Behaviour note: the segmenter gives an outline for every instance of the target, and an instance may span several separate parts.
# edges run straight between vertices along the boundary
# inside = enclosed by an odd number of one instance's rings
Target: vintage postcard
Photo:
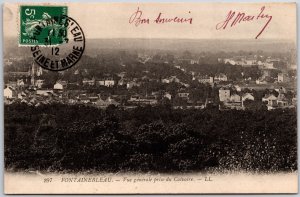
[[[3,5],[4,93],[4,146],[5,166],[4,189],[6,194],[179,194],[274,193],[298,193],[297,134],[297,86],[296,3],[283,3],[21,3],[8,3]]]

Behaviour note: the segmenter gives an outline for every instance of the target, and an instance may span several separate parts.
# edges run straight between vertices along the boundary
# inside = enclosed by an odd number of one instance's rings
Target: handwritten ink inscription
[[[251,22],[259,20],[265,20],[266,22],[263,27],[262,27],[258,33],[255,38],[256,39],[264,32],[267,26],[268,26],[272,19],[272,16],[264,13],[265,9],[265,7],[264,5],[261,9],[259,14],[255,16],[256,15],[248,15],[244,13],[241,12],[237,12],[230,10],[225,20],[221,22],[216,25],[216,29],[219,30],[223,29],[224,30],[228,27],[233,27],[243,22]]]
[[[188,24],[192,24],[193,20],[193,18],[191,17],[180,17],[176,16],[172,17],[166,17],[160,12],[157,17],[153,20],[148,19],[150,18],[143,17],[143,11],[139,9],[139,6],[136,11],[130,16],[129,21],[130,24],[134,24],[137,27],[142,24],[148,24],[153,23],[157,24],[176,23],[181,24],[185,23]],[[188,13],[191,14],[190,10]]]
[[[265,14],[265,6],[261,7],[260,12],[256,15],[249,15],[243,12],[234,11],[230,10],[224,20],[216,24],[216,30],[224,30],[231,27],[237,26],[238,24],[250,22],[254,22],[259,20],[263,20],[265,21],[264,25],[260,28],[258,33],[255,38],[256,39],[262,34],[269,25],[273,17],[269,14]],[[129,20],[129,24],[133,24],[137,27],[141,25],[146,24],[148,25],[152,23],[157,24],[166,24],[170,23],[187,24],[193,24],[193,18],[189,16],[190,17],[182,17],[176,16],[172,17],[168,17],[164,14],[160,12],[155,19],[152,19],[145,17],[143,11],[138,7],[136,11],[130,16]],[[190,10],[187,14],[191,14]]]

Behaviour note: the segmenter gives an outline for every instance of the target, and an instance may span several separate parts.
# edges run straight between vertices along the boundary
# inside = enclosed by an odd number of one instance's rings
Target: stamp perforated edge
[[[67,3],[19,3],[17,4],[18,8],[18,11],[16,19],[17,31],[18,31],[17,33],[18,39],[17,37],[18,47],[31,47],[36,45],[30,44],[22,44],[20,43],[21,35],[21,14],[21,6],[50,6],[48,7],[55,6],[60,6],[67,7],[69,13],[69,7]],[[62,44],[54,44],[50,45],[37,45],[40,47],[50,47],[59,46]],[[5,4],[4,5],[5,7]]]

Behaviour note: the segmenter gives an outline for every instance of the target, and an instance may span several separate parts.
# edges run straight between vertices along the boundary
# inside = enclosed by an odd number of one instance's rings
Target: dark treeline
[[[90,170],[101,171],[145,171],[168,172],[216,170],[220,171],[227,170],[263,171],[269,172],[297,170],[297,147],[296,110],[252,111],[220,111],[214,108],[202,110],[173,110],[169,105],[153,107],[149,106],[136,108],[131,110],[123,110],[110,106],[105,110],[80,105],[72,106],[57,104],[34,107],[21,104],[14,104],[5,107],[5,168],[11,170],[41,170],[74,172]]]

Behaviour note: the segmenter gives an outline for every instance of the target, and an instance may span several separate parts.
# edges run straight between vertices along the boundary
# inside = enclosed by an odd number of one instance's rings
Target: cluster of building
[[[7,86],[4,90],[4,101],[7,105],[15,103],[25,103],[31,106],[40,106],[41,104],[45,104],[60,103],[73,105],[77,104],[81,104],[93,106],[100,108],[106,108],[110,105],[119,106],[125,108],[133,108],[142,105],[155,105],[159,104],[160,97],[172,100],[172,95],[166,91],[162,96],[160,92],[153,92],[149,95],[135,94],[130,95],[132,96],[126,94],[122,95],[114,95],[105,93],[105,92],[97,94],[93,93],[88,93],[84,90],[78,91],[66,90],[59,82],[54,85],[53,89],[39,89],[33,90],[25,89],[15,89],[11,86]],[[180,96],[185,97],[186,95],[179,93]]]
[[[295,96],[292,98],[288,98],[286,97],[287,91],[284,87],[281,87],[277,89],[272,90],[268,90],[271,92],[275,92],[276,93],[271,93],[265,94],[265,96],[261,98],[255,98],[254,94],[251,92],[241,92],[241,89],[237,88],[231,87],[232,88],[227,87],[223,87],[219,89],[219,100],[222,105],[220,105],[220,109],[231,109],[244,110],[245,108],[245,102],[249,101],[252,102],[261,103],[261,104],[266,106],[268,110],[270,110],[282,108],[295,108],[297,104],[297,100]]]
[[[253,56],[236,56],[229,58],[219,58],[218,61],[226,64],[237,65],[239,65],[245,67],[259,66],[259,68],[264,69],[275,69],[279,68],[279,69],[283,68],[287,66],[287,62],[284,62],[282,59],[278,58],[274,58],[270,57],[264,58],[266,57],[255,55],[251,55]],[[290,64],[292,65],[288,65],[293,69],[296,69],[296,65]]]
[[[27,72],[9,72],[9,76],[14,76],[16,80],[8,82],[4,90],[4,100],[6,104],[11,104],[17,102],[25,103],[29,105],[38,106],[42,104],[60,103],[71,104],[82,104],[95,106],[101,108],[105,108],[111,105],[127,108],[132,108],[141,105],[157,105],[168,99],[174,108],[193,108],[204,109],[209,103],[219,104],[220,109],[237,109],[244,110],[246,102],[260,102],[265,105],[270,110],[280,108],[290,108],[296,106],[296,98],[291,99],[286,97],[287,90],[283,87],[277,89],[273,88],[278,94],[268,94],[261,98],[255,98],[253,91],[241,91],[246,88],[236,85],[232,85],[232,81],[229,80],[227,75],[223,73],[218,73],[211,76],[198,73],[191,71],[187,72],[186,68],[177,64],[173,65],[191,79],[184,80],[175,75],[159,79],[149,78],[146,74],[142,77],[138,78],[128,78],[126,72],[116,73],[117,78],[110,75],[104,75],[104,77],[98,78],[91,75],[85,75],[90,77],[83,77],[80,82],[76,81],[75,83],[64,80],[59,80],[50,88],[44,88],[43,69],[32,64],[30,68]],[[267,84],[266,78],[270,76],[270,69],[279,59],[269,58],[264,62],[257,61],[257,57],[253,58],[243,57],[233,57],[235,58],[223,59],[218,60],[235,65],[249,66],[254,65],[262,65],[264,68],[262,77],[256,80],[255,84]],[[196,81],[203,84],[210,84],[213,88],[217,88],[219,92],[218,98],[212,98],[206,97],[205,99],[197,101],[191,99],[191,91],[189,81]],[[154,81],[163,84],[177,83],[180,88],[172,93],[163,90],[144,94],[138,93],[140,91],[135,91],[134,87],[139,87],[145,82]],[[99,87],[114,88],[119,86],[126,87],[128,93],[116,94],[106,93],[104,89],[102,93],[90,93],[82,88],[81,85],[95,88]],[[277,83],[284,84],[290,80],[286,72],[278,72]],[[186,61],[190,64],[199,64],[196,60],[189,60],[184,59],[179,61]],[[140,57],[141,61],[150,61],[149,57]],[[71,89],[67,88],[72,84],[79,88]],[[78,75],[80,71],[76,70],[73,74]]]
[[[193,73],[193,78],[191,79],[196,80],[201,83],[207,83],[212,85],[216,83],[223,82],[221,81],[225,82],[228,81],[228,78],[226,74],[221,73],[214,76],[202,75],[198,74],[196,77]]]
[[[267,94],[262,98],[262,102],[267,105],[268,110],[270,110],[280,108],[292,108],[296,107],[297,103],[297,98],[295,97],[291,98],[293,99],[288,99],[286,96],[286,92],[285,88],[279,88],[281,89],[276,89],[276,90],[278,93],[277,97],[275,94]]]
[[[120,104],[111,97],[104,97],[104,98],[100,95],[93,95],[85,93],[80,93],[77,95],[72,96],[65,92],[60,91],[60,89],[46,89],[28,90],[20,91],[16,90],[9,86],[4,89],[4,104],[12,104],[17,102],[20,103],[24,103],[31,106],[37,106],[56,103],[73,104],[86,104],[93,105],[100,108],[105,108],[109,106],[109,105],[113,105],[117,106]]]
[[[68,89],[69,82],[64,80],[59,80],[50,88],[43,88],[44,80],[39,78],[43,75],[41,68],[32,64],[28,72],[11,72],[10,75],[15,75],[16,80],[8,82],[4,90],[4,100],[5,104],[11,104],[16,102],[23,103],[33,106],[39,106],[43,104],[59,103],[70,104],[82,104],[89,105],[101,108],[107,108],[109,105],[120,106],[127,108],[131,108],[140,105],[154,105],[158,104],[158,98],[161,93],[153,92],[149,95],[132,94],[114,95],[104,92],[100,94],[93,93],[89,93],[85,90],[72,90]],[[140,86],[142,82],[135,78],[131,80],[125,78],[126,73],[118,73],[121,79],[117,81],[113,77],[98,78],[92,77],[91,79],[87,78],[82,78],[82,86],[101,86],[111,88],[119,85],[124,86],[129,90],[136,86]],[[162,96],[168,99],[172,98],[171,94],[165,92]]]

